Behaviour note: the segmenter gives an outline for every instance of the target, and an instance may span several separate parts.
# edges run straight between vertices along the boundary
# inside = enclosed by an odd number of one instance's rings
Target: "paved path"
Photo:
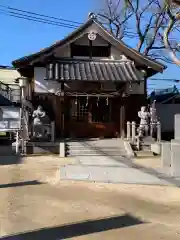
[[[171,177],[169,169],[155,169],[143,166],[136,163],[131,159],[127,158],[123,145],[123,141],[119,139],[114,139],[110,140],[86,141],[80,143],[83,145],[94,151],[101,156],[78,156],[74,157],[75,161],[74,164],[68,164],[60,168],[60,180],[73,180],[92,181],[99,182],[122,183],[140,184],[167,185],[173,185],[180,186],[180,180]],[[112,149],[120,149],[120,154],[113,154]]]
[[[141,184],[145,184],[170,185],[174,185],[173,183],[168,181],[168,179],[164,179],[159,177],[152,174],[146,173],[140,170],[124,166],[110,167],[112,166],[91,166],[71,165],[67,165],[69,166],[65,166],[61,167],[60,172],[60,178],[63,180],[74,180],[93,181],[100,182],[121,183]]]

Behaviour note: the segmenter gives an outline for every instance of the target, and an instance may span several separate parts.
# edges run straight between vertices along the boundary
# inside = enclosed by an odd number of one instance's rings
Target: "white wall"
[[[157,115],[161,123],[163,133],[164,132],[169,132],[174,131],[174,118],[175,114],[180,113],[180,104],[159,104],[161,103],[157,104],[156,103]]]
[[[34,91],[37,93],[49,93],[47,92],[55,93],[60,88],[60,84],[55,81],[45,80],[44,79],[46,75],[46,69],[42,67],[35,67],[34,70],[34,78],[35,86]]]
[[[14,69],[0,69],[0,81],[6,84],[12,84],[16,86],[16,85],[14,81],[16,78],[20,77],[20,75],[18,71]],[[12,85],[11,87],[13,87]]]

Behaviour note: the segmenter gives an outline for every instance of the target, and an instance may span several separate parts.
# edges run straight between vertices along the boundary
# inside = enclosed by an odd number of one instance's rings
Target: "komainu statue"
[[[138,112],[138,116],[140,119],[140,123],[138,131],[139,131],[139,136],[141,137],[145,134],[147,137],[149,129],[149,124],[150,114],[147,110],[145,106],[142,106],[141,109],[142,110]]]
[[[42,106],[39,105],[37,109],[33,111],[33,116],[32,114],[33,122],[33,137],[40,138],[46,137],[47,134],[49,134],[49,130],[47,126],[49,123],[49,119],[46,113],[43,109]]]

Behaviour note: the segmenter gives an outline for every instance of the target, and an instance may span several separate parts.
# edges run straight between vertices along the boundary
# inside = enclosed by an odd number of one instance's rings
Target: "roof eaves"
[[[167,68],[165,65],[153,60],[146,56],[145,56],[136,50],[131,48],[128,46],[122,41],[118,39],[109,32],[98,20],[94,18],[90,18],[87,22],[83,24],[69,35],[62,40],[59,41],[49,47],[46,48],[38,52],[22,58],[16,60],[12,62],[13,66],[17,67],[27,62],[28,63],[35,58],[40,56],[42,54],[47,54],[53,50],[55,48],[63,45],[64,44],[65,44],[82,31],[86,28],[93,23],[94,23],[100,28],[110,37],[118,44],[123,47],[126,48],[130,56],[134,56],[139,57],[144,60],[144,64],[151,67],[152,68],[157,71],[162,72],[163,72],[163,70]]]
[[[151,66],[151,64],[155,64],[160,67],[159,68],[163,69],[160,71],[164,72],[162,71],[164,70],[168,67],[167,66],[157,61],[155,61],[148,57],[143,55],[143,54],[132,48],[131,48],[122,41],[117,38],[110,33],[100,22],[95,19],[94,18],[94,23],[95,23],[104,31],[118,43],[123,47],[125,47],[129,52],[138,56],[142,58],[150,63]]]

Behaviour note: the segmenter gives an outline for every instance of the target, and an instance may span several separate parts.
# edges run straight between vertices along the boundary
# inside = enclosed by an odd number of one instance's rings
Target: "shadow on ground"
[[[4,184],[0,184],[0,189],[4,188],[19,187],[26,186],[35,185],[44,184],[36,180],[33,181],[28,181],[22,182],[12,183]]]
[[[73,223],[69,225],[63,225],[58,227],[41,229],[36,231],[31,232],[23,233],[17,235],[0,238],[3,240],[35,240],[54,240],[67,239],[79,236],[87,235],[89,234],[102,232],[110,230],[122,228],[145,223],[134,217],[128,214],[125,215],[112,217],[111,218],[107,218],[95,220],[91,220],[75,223]]]
[[[0,165],[9,165],[18,164],[22,162],[22,156],[19,155],[21,154],[16,154],[15,150],[15,146],[12,147],[13,140],[6,139],[2,139],[2,137],[0,137]]]
[[[4,155],[6,154],[0,154],[0,165],[9,165],[18,164],[22,163],[23,159],[22,161],[22,156],[14,154]]]

